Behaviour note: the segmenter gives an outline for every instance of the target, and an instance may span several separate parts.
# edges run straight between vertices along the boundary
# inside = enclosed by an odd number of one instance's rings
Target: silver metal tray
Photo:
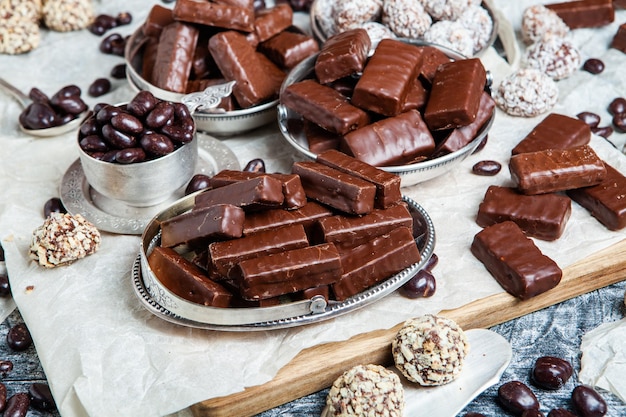
[[[141,249],[133,268],[132,275],[135,292],[141,302],[150,312],[167,321],[186,326],[217,330],[237,331],[263,330],[293,327],[322,321],[345,314],[374,302],[393,292],[416,274],[432,256],[435,245],[435,232],[433,223],[424,209],[409,197],[403,197],[414,216],[414,220],[422,224],[424,233],[415,239],[422,257],[419,262],[375,286],[342,302],[332,301],[327,302],[322,297],[268,307],[242,308],[222,308],[210,307],[190,302],[174,294],[161,284],[150,268],[146,259],[160,239],[160,221],[187,211],[192,207],[195,193],[182,199],[158,215],[148,224],[142,237]]]

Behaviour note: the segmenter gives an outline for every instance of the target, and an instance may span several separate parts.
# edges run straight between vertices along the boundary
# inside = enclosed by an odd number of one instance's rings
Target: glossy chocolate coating
[[[606,170],[606,176],[604,180],[597,185],[568,191],[570,198],[588,210],[593,216],[610,230],[619,230],[626,227],[626,177],[610,165],[604,163]]]
[[[161,245],[165,247],[173,247],[184,244],[191,245],[197,245],[216,238],[236,238],[242,235],[244,217],[244,213],[242,209],[233,205],[223,204],[218,204],[192,210],[166,220],[161,223]]]
[[[320,245],[312,246],[259,257],[242,261],[234,271],[243,298],[251,300],[265,299],[299,291],[309,288],[333,283],[341,276],[342,268],[339,254],[333,244],[322,244]]]
[[[287,31],[283,31],[258,45],[258,51],[263,53],[273,62],[280,67],[286,69],[291,69],[307,57],[319,51],[319,46],[313,37],[306,35]]]
[[[250,8],[221,4],[215,2],[188,0],[178,0],[173,9],[173,15],[176,20],[198,24],[236,30],[246,32],[250,32],[254,31],[254,10]]]
[[[582,120],[555,113],[551,113],[535,126],[532,131],[513,148],[512,154],[541,151],[548,149],[566,149],[586,145],[589,143],[591,136],[591,130],[589,125]]]
[[[299,114],[304,118],[335,134],[345,135],[349,132],[364,126],[370,123],[370,117],[366,112],[351,104],[347,98],[332,88],[320,84],[313,80],[306,80],[289,85],[283,92],[280,98],[283,105]]]
[[[451,60],[442,50],[436,47],[430,46],[421,46],[423,56],[422,63],[420,69],[420,77],[423,77],[427,82],[431,83],[439,66],[446,63],[450,62]]]
[[[626,53],[626,23],[622,23],[619,27],[612,40],[610,46],[611,48],[616,49],[622,52]]]
[[[513,221],[507,221],[487,227],[475,235],[474,239],[471,245],[471,251],[477,259],[481,261],[489,272],[508,293],[522,300],[526,300],[545,292],[557,286],[561,279],[562,272],[558,265],[551,259],[544,255],[530,238],[526,237],[522,230]]]
[[[422,59],[422,51],[415,46],[393,39],[383,39],[379,43],[372,56],[368,61],[359,80],[356,85],[352,97],[352,103],[357,106],[385,116],[394,116],[399,114],[402,110],[407,96],[412,87],[414,81],[417,77]]]
[[[387,166],[408,164],[418,157],[426,157],[432,154],[435,148],[435,141],[428,127],[417,110],[411,110],[393,117],[386,118],[349,133],[343,137],[340,148],[356,158],[373,166]]]
[[[333,168],[314,162],[305,161],[293,163],[292,172],[299,175],[307,197],[346,213],[361,215],[373,211],[376,191],[375,185],[359,178],[342,172]]]
[[[172,9],[164,7],[158,4],[154,4],[150,10],[142,27],[142,31],[146,36],[155,37],[159,37],[164,27],[174,22],[172,11]]]
[[[267,175],[263,175],[252,179],[237,182],[217,188],[208,190],[196,196],[194,210],[203,207],[209,207],[218,204],[228,204],[242,208],[248,211],[263,209],[282,207],[284,200],[282,181]]]
[[[362,71],[366,62],[369,50],[371,46],[371,41],[366,30],[361,28],[357,28],[336,34],[328,39],[322,46],[314,67],[316,76],[320,83],[326,84]]]
[[[292,25],[293,17],[293,11],[289,4],[278,4],[271,8],[261,10],[256,13],[254,24],[254,30],[257,36],[259,42],[264,42],[283,31]]]
[[[376,193],[375,206],[378,208],[387,208],[399,203],[402,199],[401,188],[401,178],[397,175],[380,169],[336,150],[328,150],[318,155],[316,161],[320,163],[331,167],[348,174],[353,175],[372,183],[376,186]]]
[[[426,89],[422,83],[419,78],[414,80],[408,93],[402,108],[402,112],[414,109],[422,111],[427,103],[429,95],[429,90]]]
[[[562,234],[571,214],[571,200],[565,196],[551,193],[536,195],[525,195],[512,188],[496,186],[490,186],[487,190],[482,202],[480,203],[476,221],[479,226],[483,227],[509,220],[514,222],[529,236],[550,241],[558,239]]]
[[[539,410],[540,405],[535,395],[529,387],[520,381],[510,381],[501,385],[498,389],[498,394],[497,399],[501,406],[506,410],[517,416],[521,416],[525,410]]]
[[[308,231],[316,220],[332,215],[333,213],[330,209],[313,201],[309,201],[302,208],[293,210],[273,209],[250,213],[247,213],[244,222],[244,226],[243,233],[245,236],[267,230],[272,230],[287,225],[302,224]]]
[[[511,175],[519,190],[528,195],[561,191],[599,184],[606,177],[606,169],[602,161],[588,144],[579,147],[561,150],[557,149],[525,153],[512,156],[509,163]]]
[[[303,122],[303,128],[304,134],[307,140],[309,150],[314,153],[318,154],[331,149],[338,149],[341,136],[330,132],[314,123],[305,119]]]
[[[207,306],[222,307],[228,307],[233,294],[221,285],[211,280],[195,265],[180,255],[172,249],[156,246],[147,258],[152,271],[162,284],[175,294],[189,301]]]
[[[424,119],[429,127],[433,130],[456,128],[469,125],[476,119],[480,105],[480,102],[486,81],[486,72],[480,60],[476,58],[454,61],[441,65],[435,74],[428,102],[424,114]]]
[[[547,4],[546,7],[554,11],[567,25],[570,29],[599,27],[607,25],[614,21],[615,17],[614,8],[612,0],[579,0],[575,1],[569,1],[557,3]]]
[[[162,29],[157,49],[152,77],[152,81],[155,86],[169,91],[183,93],[186,91],[186,85],[188,81],[199,32],[195,26],[181,22],[175,22]]]
[[[543,356],[536,359],[531,375],[533,383],[537,386],[545,389],[556,390],[564,386],[565,384],[573,374],[573,367],[569,362],[561,358],[550,356]]]
[[[379,236],[346,252],[341,252],[341,262],[343,270],[340,280],[331,285],[335,297],[338,301],[342,301],[407,268],[420,260],[420,254],[410,228],[405,227],[398,227],[387,234]]]

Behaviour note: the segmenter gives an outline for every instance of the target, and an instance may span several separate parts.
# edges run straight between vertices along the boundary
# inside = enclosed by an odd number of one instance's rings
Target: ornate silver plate
[[[435,245],[435,232],[433,223],[424,209],[409,197],[403,198],[409,206],[415,221],[419,223],[423,232],[416,240],[422,259],[417,263],[373,287],[342,302],[328,301],[321,297],[295,302],[290,302],[276,306],[257,308],[220,308],[204,306],[185,300],[169,291],[158,279],[150,268],[146,259],[160,239],[160,221],[186,211],[193,205],[193,195],[182,199],[166,210],[158,215],[148,224],[142,237],[141,251],[133,267],[132,274],[133,284],[137,297],[148,310],[162,319],[181,325],[206,329],[232,331],[241,331],[262,330],[294,327],[326,320],[349,312],[365,306],[390,294],[414,276],[432,256]]]
[[[140,235],[144,230],[146,226],[155,215],[183,196],[184,192],[184,187],[178,190],[167,200],[157,205],[146,207],[134,207],[120,201],[111,199],[99,193],[90,186],[85,177],[80,161],[77,159],[68,169],[63,176],[60,192],[60,197],[64,206],[72,214],[80,214],[102,231],[121,234],[133,234]],[[239,162],[230,148],[218,140],[201,132],[197,132],[196,136],[198,141],[198,163],[195,172],[211,176],[224,169],[240,169]]]

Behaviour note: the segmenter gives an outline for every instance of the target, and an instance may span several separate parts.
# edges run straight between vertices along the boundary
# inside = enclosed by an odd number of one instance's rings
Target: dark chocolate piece
[[[584,145],[579,147],[561,150],[557,149],[525,153],[512,156],[509,162],[509,168],[513,180],[521,192],[528,195],[561,191],[595,185],[601,182],[606,177],[606,169],[603,163],[590,146]]]
[[[419,73],[419,68],[422,58],[420,49],[415,46],[393,39],[383,39],[379,43],[364,69],[361,77],[355,87],[352,97],[352,103],[357,106],[386,116],[394,116],[399,114],[402,110],[408,94]]]
[[[318,162],[354,176],[356,176],[374,184],[377,190],[376,195],[375,206],[379,208],[386,208],[399,203],[402,201],[401,186],[401,180],[398,175],[382,170],[339,151],[335,150],[330,150],[319,154],[316,159]]]
[[[614,21],[615,16],[613,0],[579,0],[548,4],[545,6],[554,11],[567,25],[570,29],[599,27],[607,25]]]
[[[342,301],[386,279],[420,261],[420,254],[410,229],[406,227],[399,227],[387,234],[374,238],[370,241],[345,252],[341,252],[341,263],[344,270],[340,280],[331,285],[336,300]]]
[[[230,204],[244,209],[248,211],[281,207],[284,201],[283,188],[281,181],[266,175],[238,182],[218,188],[207,190],[195,196],[195,202],[193,210],[218,204]]]
[[[260,256],[309,246],[308,238],[302,225],[291,225],[258,233],[250,236],[224,241],[211,243],[208,247],[211,275],[215,280],[230,278],[235,278],[230,274],[237,264],[247,259],[251,259]]]
[[[220,307],[229,307],[232,293],[216,282],[212,281],[195,265],[170,248],[156,246],[148,257],[148,262],[152,271],[162,284],[175,294],[189,301],[207,306]]]
[[[254,23],[255,31],[259,42],[264,42],[283,31],[292,25],[293,17],[293,11],[291,7],[288,3],[282,3],[270,8],[260,10],[256,15]]]
[[[320,83],[327,84],[342,78],[347,77],[360,72],[363,70],[371,45],[371,41],[366,30],[361,28],[357,28],[336,34],[327,39],[322,46],[319,54],[316,60],[314,68],[316,76]]]
[[[306,119],[313,122],[327,130],[333,133],[342,135],[369,124],[370,119],[367,113],[351,104],[347,98],[332,88],[320,84],[314,80],[309,79],[292,84],[285,88],[280,97],[281,103]]]
[[[307,35],[286,31],[284,31],[259,44],[258,50],[264,54],[278,66],[285,69],[291,69],[307,57],[319,51],[319,47],[316,41],[313,37]]]
[[[142,31],[146,36],[159,38],[163,28],[174,22],[174,18],[171,9],[155,4],[152,7],[142,27]]]
[[[561,279],[562,272],[558,265],[551,259],[543,254],[531,239],[527,237],[519,227],[513,221],[505,221],[488,227],[476,234],[471,246],[471,251],[477,259],[481,261],[489,272],[508,293],[522,300],[526,300],[545,292],[557,286]]]
[[[173,15],[176,20],[188,22],[202,25],[211,26],[248,32],[254,31],[254,10],[250,8],[236,6],[206,1],[184,0],[178,0],[173,9]]]
[[[305,227],[305,230],[309,230],[315,221],[324,217],[330,216],[334,213],[330,209],[310,200],[306,205],[299,209],[294,210],[274,209],[251,213],[247,213],[244,222],[243,234],[246,236],[266,230],[272,230],[286,225],[301,224]]]
[[[415,109],[421,111],[424,109],[429,97],[429,90],[426,89],[422,83],[419,78],[414,80],[408,93],[402,108],[402,112]]]
[[[152,78],[154,85],[165,90],[181,93],[186,92],[186,85],[189,78],[193,58],[199,33],[197,28],[192,25],[181,22],[175,22],[163,28],[159,39]]]
[[[626,177],[610,165],[605,164],[607,174],[604,180],[599,184],[594,186],[570,190],[567,193],[572,199],[586,209],[606,227],[610,230],[619,230],[626,227]]]
[[[318,154],[331,149],[338,149],[341,137],[342,136],[330,132],[314,123],[305,119],[303,122],[303,128],[304,134],[307,140],[309,150],[315,154]]]
[[[476,221],[479,226],[483,227],[509,220],[514,222],[524,231],[526,235],[549,241],[557,240],[562,234],[571,214],[571,200],[567,196],[552,193],[536,195],[525,195],[512,188],[496,186],[490,186],[487,190],[478,210]]]
[[[170,218],[161,223],[161,246],[168,247],[173,247],[184,244],[188,245],[195,246],[205,243],[212,239],[223,238],[236,238],[242,235],[244,220],[244,213],[242,209],[233,205],[223,204],[219,204],[199,209],[195,209]]]
[[[406,164],[418,157],[427,157],[435,150],[435,141],[428,127],[417,110],[411,110],[393,117],[386,118],[346,134],[341,141],[340,149],[360,160],[374,166],[389,166]]]
[[[376,186],[369,182],[316,162],[302,161],[293,164],[292,171],[300,176],[302,184],[305,190],[307,197],[346,213],[355,214],[366,214],[373,211],[376,192]]]
[[[479,109],[481,97],[486,83],[486,72],[479,58],[473,58],[449,62],[440,66],[435,75],[428,102],[424,114],[424,119],[429,127],[433,130],[456,128],[468,125],[475,120]]]
[[[436,47],[430,46],[421,46],[423,56],[422,63],[420,67],[420,76],[430,83],[432,83],[433,79],[438,68],[443,64],[450,62],[451,60],[442,50]]]
[[[555,113],[551,113],[535,126],[533,130],[521,141],[512,149],[512,154],[540,151],[548,149],[564,149],[576,147],[589,144],[591,136],[591,130],[588,124],[579,119]]]
[[[616,49],[626,54],[626,23],[624,23],[619,26],[617,31],[612,40],[610,46],[611,48]]]
[[[242,297],[251,300],[264,299],[300,291],[308,288],[331,284],[341,277],[342,269],[339,254],[333,244],[323,244],[304,248],[295,249],[242,261],[234,271]]]

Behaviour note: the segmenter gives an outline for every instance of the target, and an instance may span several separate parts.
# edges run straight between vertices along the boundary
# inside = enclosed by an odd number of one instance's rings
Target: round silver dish
[[[219,113],[208,113],[196,110],[192,115],[195,121],[197,130],[218,136],[230,136],[246,132],[268,124],[276,120],[276,107],[278,103],[278,99],[247,109],[230,111]],[[125,51],[126,71],[127,80],[132,89],[136,91],[146,90],[151,92],[155,97],[172,102],[180,102],[184,94],[168,91],[157,87],[145,80],[140,74],[140,70],[142,63],[142,47],[145,40],[139,27],[128,39]]]
[[[432,256],[435,245],[435,232],[433,223],[424,209],[409,197],[403,197],[414,215],[414,220],[423,225],[424,233],[415,239],[421,255],[421,260],[417,263],[377,285],[342,302],[332,301],[327,302],[323,297],[261,308],[219,308],[205,306],[188,301],[174,294],[160,282],[150,268],[147,259],[152,250],[160,241],[160,221],[167,219],[189,210],[192,206],[195,195],[190,195],[180,200],[156,216],[147,226],[142,236],[141,249],[133,271],[133,280],[136,294],[146,308],[156,315],[166,320],[183,325],[208,329],[234,331],[262,330],[293,327],[325,320],[344,314],[367,305],[380,299],[394,291],[416,274]]]
[[[456,151],[437,158],[427,160],[417,163],[406,165],[379,167],[385,171],[395,173],[401,177],[401,185],[404,187],[427,181],[448,172],[470,155],[471,155],[488,133],[493,123],[495,116],[495,109],[491,117],[471,142],[464,147]],[[278,108],[278,122],[280,131],[289,144],[301,154],[311,159],[315,160],[318,155],[310,151],[304,130],[304,121],[301,115],[279,103]],[[314,78],[314,67],[318,54],[314,54],[303,61],[292,69],[282,84],[281,93],[287,86],[308,78]],[[428,45],[435,46],[443,51],[452,59],[466,59],[463,56],[447,48],[426,43],[422,41],[403,39],[403,41],[417,45]]]
[[[310,22],[311,30],[315,38],[321,43],[325,42],[328,38],[334,34],[328,24],[325,24],[324,20],[332,9],[332,4],[339,0],[314,0],[310,9]],[[486,43],[485,47],[475,53],[474,56],[479,56],[484,53],[487,49],[493,45],[498,35],[498,20],[495,13],[493,12],[492,7],[487,1],[483,1],[481,5],[488,13],[492,20],[493,24],[489,39]],[[420,38],[415,40],[422,40]]]

